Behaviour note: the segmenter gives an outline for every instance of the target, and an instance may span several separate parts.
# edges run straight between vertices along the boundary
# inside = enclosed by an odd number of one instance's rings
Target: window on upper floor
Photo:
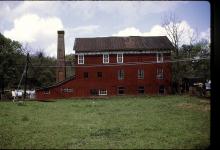
[[[142,69],[138,69],[138,79],[144,79],[144,70]]]
[[[123,54],[117,54],[117,63],[123,63]]]
[[[163,62],[163,53],[157,53],[157,62]]]
[[[163,69],[161,68],[157,68],[157,77],[156,75],[157,79],[163,79],[164,77]]]
[[[78,64],[84,64],[84,55],[78,55]]]
[[[103,54],[103,63],[109,63],[109,54]]]
[[[84,78],[88,78],[88,72],[84,72]]]
[[[124,70],[118,70],[118,80],[123,80],[124,78]]]

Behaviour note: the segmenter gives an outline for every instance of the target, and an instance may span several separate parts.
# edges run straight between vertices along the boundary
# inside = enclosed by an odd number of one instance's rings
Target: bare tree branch
[[[184,30],[185,29],[181,29],[180,24],[180,22],[174,13],[170,13],[168,16],[167,14],[163,17],[163,21],[162,25],[164,28],[168,36],[171,40],[171,41],[175,48],[174,50],[176,54],[177,57],[179,54],[179,44],[181,40]]]
[[[189,44],[192,45],[197,42],[198,36],[198,31],[196,27],[196,30],[191,33],[188,29],[189,41],[190,39]]]

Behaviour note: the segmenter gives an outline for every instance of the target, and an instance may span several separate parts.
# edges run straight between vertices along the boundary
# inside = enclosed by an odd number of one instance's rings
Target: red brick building
[[[80,97],[103,96],[126,95],[169,93],[171,85],[171,64],[169,63],[170,59],[171,51],[173,48],[172,44],[166,36],[155,36],[149,37],[132,36],[128,37],[109,37],[87,38],[76,38],[74,46],[75,54],[75,75],[68,79],[58,82],[53,85],[36,90],[37,99],[48,99],[61,98]],[[64,72],[59,74],[65,74]]]

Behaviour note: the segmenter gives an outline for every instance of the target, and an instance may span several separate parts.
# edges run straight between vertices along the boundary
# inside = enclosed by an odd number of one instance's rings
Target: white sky
[[[65,30],[65,42],[66,54],[74,53],[73,48],[75,37],[126,36],[136,35],[141,36],[149,36],[166,35],[162,26],[161,25],[164,14],[172,12],[176,14],[180,21],[181,26],[185,28],[188,32],[185,31],[181,42],[187,44],[189,40],[188,35],[198,30],[199,39],[204,38],[210,40],[210,6],[208,2],[157,1],[117,1],[119,2],[109,1],[104,2],[98,1],[95,2],[91,1],[71,1],[67,2],[55,1],[48,2],[44,1],[33,2],[29,1],[20,2],[12,1],[4,2],[0,1],[0,32],[4,34],[5,36],[18,41],[24,44],[28,44],[31,48],[33,53],[41,48],[47,55],[56,57],[57,47],[57,30]]]

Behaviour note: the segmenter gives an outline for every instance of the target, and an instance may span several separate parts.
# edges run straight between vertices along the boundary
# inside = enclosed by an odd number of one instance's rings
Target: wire
[[[26,62],[23,73],[22,72],[22,76],[19,82],[17,89],[18,90],[21,84],[21,82],[23,78],[24,74],[26,71],[27,64]]]
[[[51,68],[55,67],[53,68],[60,67],[99,67],[104,66],[102,67],[107,66],[121,66],[132,65],[149,64],[158,64],[173,63],[180,62],[195,61],[204,60],[208,60],[211,58],[209,57],[203,57],[199,58],[187,58],[172,60],[164,60],[163,62],[151,61],[135,62],[118,63],[101,64],[96,64],[86,65],[82,64],[84,65],[75,64],[77,65],[64,65],[66,66],[60,65],[33,65],[29,60],[29,64],[30,63],[32,68],[46,68],[51,67]],[[23,64],[12,64],[18,67],[22,67],[25,65]]]
[[[42,66],[32,65],[32,67],[45,68],[43,67],[47,68],[51,68],[66,67],[73,67],[77,68],[84,67],[102,67],[119,66],[130,66],[137,65],[154,64],[158,64],[173,63],[180,62],[195,61],[204,60],[208,60],[211,58],[207,57],[205,58],[191,58],[176,60],[169,60],[161,62],[153,61],[149,61],[145,62],[147,61],[139,62],[132,62],[122,63],[118,64],[120,63],[103,64],[99,64],[85,65],[67,65],[63,66],[53,65]]]

